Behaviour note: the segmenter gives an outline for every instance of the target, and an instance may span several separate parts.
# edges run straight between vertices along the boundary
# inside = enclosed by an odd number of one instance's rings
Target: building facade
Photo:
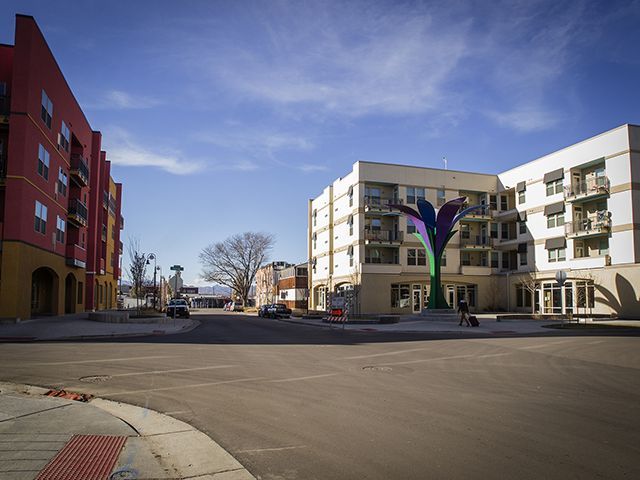
[[[640,271],[640,126],[625,125],[497,175],[357,161],[351,172],[334,182],[309,203],[309,227],[308,232],[310,309],[326,310],[333,296],[347,296],[350,311],[358,313],[418,313],[427,306],[429,288],[428,265],[423,248],[413,234],[416,228],[387,206],[390,202],[414,206],[420,197],[430,201],[436,209],[450,199],[465,195],[468,205],[485,205],[482,209],[464,218],[457,227],[457,233],[448,244],[442,269],[442,278],[445,297],[453,307],[464,296],[474,311],[517,311],[547,314],[615,314],[627,317],[640,317],[639,291]],[[567,280],[562,286],[555,279],[558,271],[566,272]]]
[[[308,286],[308,263],[303,263],[288,267],[280,271],[278,275],[277,292],[278,302],[283,303],[292,310],[299,313],[307,309]]]
[[[278,302],[278,287],[279,275],[282,270],[294,266],[286,261],[273,261],[259,268],[256,273],[255,302],[256,306]]]
[[[101,135],[92,129],[76,100],[34,19],[28,16],[16,15],[15,45],[0,45],[0,242],[0,317],[27,319],[35,316],[71,313],[116,307],[121,247],[120,237],[123,221],[120,213],[122,186],[114,182],[110,175],[110,165],[101,149]]]

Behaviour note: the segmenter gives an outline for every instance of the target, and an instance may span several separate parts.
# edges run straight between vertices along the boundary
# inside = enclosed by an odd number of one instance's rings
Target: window
[[[64,243],[65,231],[65,221],[57,215],[56,228],[56,241],[60,243]]]
[[[508,223],[501,223],[501,239],[509,239],[509,227]]]
[[[377,231],[381,230],[381,219],[379,218],[371,218],[368,222],[367,228],[368,230]]]
[[[465,266],[469,266],[471,265],[471,261],[469,252],[464,251],[462,252],[461,253],[461,265]]]
[[[68,152],[69,150],[69,146],[70,132],[64,121],[62,121],[61,125],[61,129],[60,133],[58,137],[58,143],[61,148]]]
[[[407,203],[417,203],[418,200],[425,200],[425,189],[420,187],[407,187]]]
[[[525,194],[525,190],[523,190],[518,192],[518,203],[521,204],[525,203],[526,199]]]
[[[391,284],[391,308],[408,308],[410,305],[410,286],[407,284]]]
[[[524,221],[520,221],[519,223],[518,221],[519,227],[519,233],[521,234],[525,234],[527,229],[526,228],[526,222]]]
[[[348,191],[349,205],[351,208],[353,205],[353,186],[351,186]]]
[[[41,114],[42,119],[49,129],[51,128],[52,115],[53,111],[53,105],[51,101],[44,90],[42,90]]]
[[[415,225],[411,219],[407,218],[407,234],[412,234],[416,232],[416,228]]]
[[[519,264],[522,266],[528,265],[527,264],[527,253],[525,252],[520,252],[519,255],[519,260],[520,260]]]
[[[447,263],[446,249],[442,253],[440,265],[443,267],[446,267]]]
[[[460,234],[462,239],[469,239],[470,237],[470,226],[467,224],[460,224]]]
[[[38,154],[38,164],[37,168],[38,174],[42,176],[46,180],[48,180],[48,176],[50,163],[50,155],[48,151],[40,144]]]
[[[499,252],[493,251],[491,253],[491,268],[495,268],[495,269],[499,268]]]
[[[608,239],[600,239],[598,247],[599,255],[605,255],[609,254],[609,243]]]
[[[352,236],[353,234],[353,217],[351,214],[348,219],[349,235]]]
[[[565,221],[564,220],[564,212],[560,212],[560,213],[548,215],[547,218],[547,227],[550,228],[558,227],[564,225]]]
[[[317,210],[314,209],[313,212],[312,216],[313,218],[313,226],[316,226],[317,220]]]
[[[554,262],[565,261],[566,259],[566,248],[558,248],[556,249],[549,249],[548,252],[548,261],[550,262]]]
[[[563,179],[561,178],[556,180],[546,183],[546,195],[549,196],[556,194],[561,193],[563,188]]]
[[[66,196],[67,192],[68,182],[68,177],[67,175],[62,168],[59,168],[59,172],[57,186],[57,190],[60,195]]]
[[[446,202],[446,194],[444,189],[438,189],[437,192],[437,206],[439,207],[445,204]]]
[[[490,226],[490,238],[494,238],[497,239],[498,237],[498,224],[496,223],[491,223]]]
[[[532,292],[524,284],[520,284],[516,286],[516,307],[532,307]],[[536,289],[540,286],[536,285]]]
[[[46,233],[47,211],[47,207],[38,201],[35,201],[35,221],[34,225],[35,231],[45,234]]]
[[[426,266],[426,252],[422,249],[407,249],[407,265],[419,265]]]
[[[500,198],[501,206],[500,204],[501,210],[505,211],[508,210],[508,199],[506,195],[501,195]]]
[[[497,196],[495,195],[489,195],[489,206],[490,210],[497,210]]]
[[[590,281],[576,281],[576,307],[581,308],[593,308],[595,302],[594,288],[594,284]]]
[[[316,249],[317,247],[317,234],[315,233],[314,232],[312,237],[313,243],[313,249]]]

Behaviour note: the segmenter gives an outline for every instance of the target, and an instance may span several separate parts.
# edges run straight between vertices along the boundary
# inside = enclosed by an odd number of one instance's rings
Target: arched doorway
[[[58,278],[54,271],[46,267],[42,267],[35,270],[32,274],[31,299],[31,316],[53,315],[57,313],[58,301],[57,303],[58,285]]]
[[[65,314],[76,313],[76,303],[77,281],[73,273],[69,273],[66,277],[65,282]]]

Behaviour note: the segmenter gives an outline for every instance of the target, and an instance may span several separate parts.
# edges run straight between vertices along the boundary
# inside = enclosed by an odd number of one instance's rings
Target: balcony
[[[477,235],[470,238],[460,238],[460,250],[483,251],[490,250],[494,241],[490,238]]]
[[[102,224],[102,229],[101,238],[103,242],[106,242],[107,240],[107,226],[103,225]]]
[[[476,209],[472,211],[463,217],[460,221],[487,221],[491,220],[491,213],[488,206],[486,205],[481,208]],[[460,207],[460,212],[472,205],[465,203]]]
[[[385,243],[394,244],[399,244],[403,242],[404,236],[404,232],[400,232],[387,230],[365,230],[364,233],[365,244]]]
[[[86,268],[86,264],[85,260],[86,258],[86,253],[85,249],[76,244],[71,244],[66,246],[66,250],[65,254],[66,264],[70,266],[82,268]]]
[[[88,226],[88,211],[86,205],[78,199],[71,199],[69,203],[68,214],[68,221],[76,226],[80,228]]]
[[[518,213],[517,209],[513,208],[508,210],[499,210],[501,211],[495,210],[493,212],[493,219],[502,222],[509,222],[518,220]]]
[[[106,210],[108,210],[109,204],[109,196],[108,192],[104,191],[103,190],[102,207]]]
[[[124,218],[121,214],[120,216],[120,220],[119,229],[122,230],[124,229]]]
[[[364,200],[364,208],[365,212],[382,212],[391,213],[391,208],[387,205],[392,204],[401,204],[403,203],[402,199],[397,199],[374,196],[369,196],[365,195]],[[396,210],[394,213],[399,214]]]
[[[565,235],[569,238],[585,238],[597,236],[608,235],[611,231],[611,222],[609,216],[611,212],[605,211],[600,211],[593,215],[579,221],[565,223]]]
[[[78,154],[71,154],[71,167],[70,172],[72,180],[76,183],[81,187],[86,187],[89,183],[89,171],[88,164],[82,156]]]
[[[9,122],[10,106],[10,96],[0,96],[0,124],[6,124]]]
[[[564,197],[566,202],[575,202],[590,201],[602,197],[608,196],[610,191],[610,182],[607,176],[600,176],[596,177],[591,177],[582,182],[572,184],[564,187]]]
[[[119,255],[122,255],[123,253],[123,243],[121,240],[119,243]]]
[[[116,213],[117,206],[115,201],[114,197],[113,197],[109,195],[108,204],[108,209],[110,214],[115,217]]]

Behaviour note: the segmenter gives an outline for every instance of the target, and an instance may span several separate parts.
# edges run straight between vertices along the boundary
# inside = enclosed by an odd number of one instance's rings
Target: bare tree
[[[128,252],[130,265],[127,273],[132,285],[132,292],[136,299],[136,307],[139,313],[140,309],[140,301],[145,292],[144,286],[146,275],[146,265],[147,259],[145,254],[140,251],[140,244],[138,239],[129,239]]]
[[[202,250],[199,257],[203,268],[203,278],[228,287],[247,304],[250,289],[255,279],[257,270],[264,264],[274,243],[273,235],[257,232],[246,232],[232,236],[222,241],[208,246]]]
[[[534,272],[529,271],[529,272],[524,273],[520,280],[524,288],[529,294],[531,302],[531,313],[535,315],[535,296],[537,291],[539,287],[539,283],[536,279]]]
[[[351,305],[349,305],[350,311],[349,313],[356,314],[360,314],[360,303],[361,281],[360,268],[359,264],[356,264],[349,276],[350,283],[352,288]]]

